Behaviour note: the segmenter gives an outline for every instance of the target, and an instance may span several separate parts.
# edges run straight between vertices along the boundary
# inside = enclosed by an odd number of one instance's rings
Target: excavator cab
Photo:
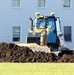
[[[40,45],[46,45],[52,48],[56,48],[60,47],[62,42],[60,41],[64,41],[64,38],[62,33],[61,30],[60,20],[59,17],[51,16],[42,16],[38,18],[37,19],[36,24],[35,26],[33,22],[34,22],[31,18],[31,29],[29,31],[27,38],[27,43],[36,43]]]

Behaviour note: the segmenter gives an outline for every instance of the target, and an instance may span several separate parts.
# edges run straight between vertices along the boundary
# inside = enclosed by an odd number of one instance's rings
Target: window
[[[43,19],[38,19],[38,23],[37,27],[40,28],[45,28],[46,22],[45,21],[47,20]]]
[[[48,26],[50,27],[47,27],[51,30],[49,31],[54,31],[55,29],[55,23],[53,18],[49,18],[48,21]]]
[[[64,1],[63,6],[64,7],[70,7],[71,0],[62,0]]]
[[[20,0],[13,0],[13,7],[20,7]]]
[[[64,26],[64,33],[65,41],[71,41],[71,26]]]
[[[13,27],[13,42],[20,42],[20,27]]]
[[[47,0],[38,0],[38,7],[45,7],[46,1]]]

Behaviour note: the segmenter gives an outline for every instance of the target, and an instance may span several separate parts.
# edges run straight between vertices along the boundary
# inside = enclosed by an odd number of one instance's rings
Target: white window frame
[[[19,0],[20,2],[19,1],[19,6],[15,5],[14,7],[14,2],[13,1],[15,0],[12,0],[12,8],[20,8],[21,6],[21,0]]]
[[[71,6],[71,0],[63,0],[63,7],[66,8],[70,8]]]
[[[20,42],[21,40],[21,28],[20,26],[13,26],[12,29],[12,41],[15,42]],[[14,39],[14,28],[19,28],[20,30],[19,32],[16,30],[16,33],[19,33],[19,39],[20,40],[16,41]],[[16,36],[15,38],[17,38]]]
[[[43,0],[44,2],[43,6],[39,6],[39,1],[41,0],[38,0],[38,8],[46,8],[46,1],[48,0]]]

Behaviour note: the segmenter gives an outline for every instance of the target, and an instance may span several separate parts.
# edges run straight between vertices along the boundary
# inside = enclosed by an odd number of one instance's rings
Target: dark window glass
[[[72,41],[71,38],[71,26],[64,26],[64,33],[65,41]]]
[[[13,42],[20,42],[20,27],[13,27]]]

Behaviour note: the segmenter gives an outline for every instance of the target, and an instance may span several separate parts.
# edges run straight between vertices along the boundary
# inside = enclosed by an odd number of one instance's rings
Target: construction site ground
[[[73,63],[74,61],[74,51],[73,50],[69,51],[66,50],[65,52],[62,52],[58,54],[58,56],[53,53],[46,52],[42,51],[41,50],[40,52],[41,48],[38,47],[39,50],[40,48],[40,50],[34,51],[29,47],[25,46],[19,46],[15,44],[11,43],[6,43],[2,42],[1,44],[0,42],[0,62],[16,62],[14,63],[19,62],[25,63],[28,62],[34,63],[32,62],[42,62],[40,63],[52,62],[59,63],[64,62],[68,62]],[[47,47],[44,47],[44,49],[47,49]]]

